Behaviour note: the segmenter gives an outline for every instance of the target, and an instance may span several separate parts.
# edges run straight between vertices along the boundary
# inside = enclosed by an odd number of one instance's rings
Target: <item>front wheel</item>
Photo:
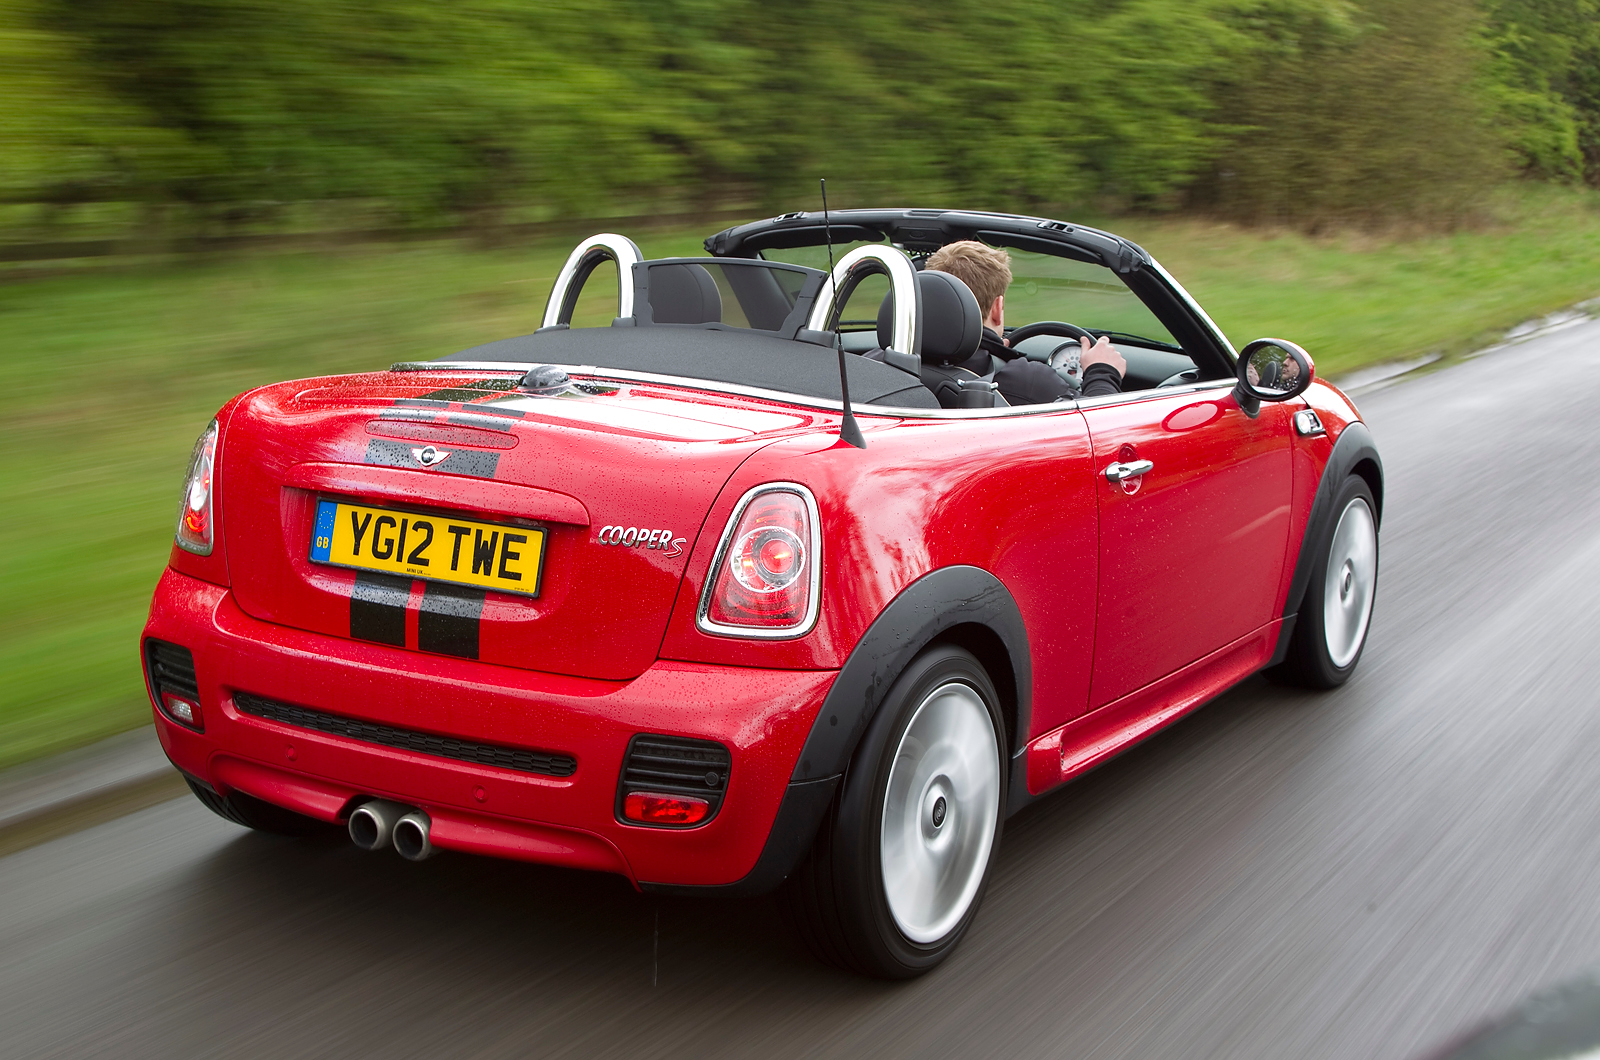
[[[1330,689],[1343,684],[1353,672],[1364,648],[1374,604],[1379,554],[1374,500],[1369,486],[1361,477],[1351,474],[1341,488],[1334,509],[1333,525],[1321,556],[1316,557],[1286,658],[1270,675],[1285,682],[1315,689]]]
[[[975,657],[957,647],[942,644],[920,655],[896,680],[857,751],[840,794],[807,859],[786,887],[798,928],[815,953],[827,962],[881,978],[903,979],[922,974],[945,959],[968,929],[980,902],[999,841],[1006,790],[1004,727],[992,682]]]

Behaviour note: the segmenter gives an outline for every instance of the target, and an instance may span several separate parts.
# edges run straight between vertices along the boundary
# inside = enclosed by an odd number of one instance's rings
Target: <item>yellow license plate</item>
[[[460,584],[531,596],[538,596],[545,538],[544,529],[465,520],[320,499],[309,558],[315,562]]]

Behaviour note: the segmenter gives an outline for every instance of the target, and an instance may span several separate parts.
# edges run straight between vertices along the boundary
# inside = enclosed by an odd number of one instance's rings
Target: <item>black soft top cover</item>
[[[660,325],[648,327],[602,327],[543,331],[484,344],[447,356],[442,361],[485,361],[607,368],[734,384],[836,401],[841,400],[838,357],[834,350],[808,342],[765,335],[747,330]],[[939,408],[937,401],[915,376],[877,361],[849,355],[846,360],[852,403],[915,408]]]

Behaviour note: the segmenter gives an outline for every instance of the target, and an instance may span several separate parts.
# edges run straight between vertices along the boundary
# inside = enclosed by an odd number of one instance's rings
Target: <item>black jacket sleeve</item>
[[[1122,374],[1110,364],[1098,363],[1089,366],[1083,373],[1082,396],[1089,397],[1122,393]]]
[[[1011,406],[1048,403],[1075,396],[1074,389],[1047,364],[1022,357],[1005,363],[995,374],[994,380],[1001,394]]]

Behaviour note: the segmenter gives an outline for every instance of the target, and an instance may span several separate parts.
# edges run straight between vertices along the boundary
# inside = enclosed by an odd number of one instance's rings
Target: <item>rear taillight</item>
[[[218,424],[214,419],[195,444],[186,480],[177,523],[176,542],[181,548],[199,555],[210,555],[214,545],[214,472],[218,431]]]
[[[793,483],[763,485],[747,493],[735,510],[722,537],[699,608],[697,623],[702,631],[745,637],[794,637],[808,632],[815,622],[819,606],[820,578],[820,545],[819,522],[815,501],[808,489]]]

